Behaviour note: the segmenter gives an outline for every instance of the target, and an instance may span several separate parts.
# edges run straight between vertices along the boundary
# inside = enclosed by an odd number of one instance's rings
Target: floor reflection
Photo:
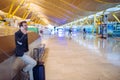
[[[99,38],[94,35],[90,34],[77,34],[77,36],[73,36],[72,38],[75,42],[79,43],[79,45],[83,46],[89,49],[94,51],[95,53],[96,51],[96,55],[100,55],[101,56],[106,58],[104,59],[106,59],[111,63],[116,65],[120,65],[120,41],[112,38],[104,39]]]

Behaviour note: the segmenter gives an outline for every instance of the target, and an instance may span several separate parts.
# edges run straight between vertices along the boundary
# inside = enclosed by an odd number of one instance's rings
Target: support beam
[[[26,10],[22,18],[24,19],[26,14],[27,14],[28,11]]]
[[[32,20],[36,17],[34,15],[30,18]]]
[[[29,4],[28,2],[27,9],[24,14],[23,17],[24,20],[26,16],[30,6],[30,2]]]
[[[11,17],[15,16],[14,15],[18,10],[22,4],[23,4],[25,0],[21,0],[20,3],[13,12]]]
[[[118,17],[117,17],[115,13],[112,14],[115,19],[120,23],[120,21]]]
[[[37,23],[40,23],[42,20],[40,18]]]
[[[94,16],[94,28],[92,29],[92,33],[94,33],[95,27],[97,31],[96,19],[97,21],[96,17],[96,13]],[[96,33],[97,33],[97,32],[96,31]]]
[[[41,24],[42,20],[39,20],[39,24]]]
[[[88,16],[85,21],[89,26],[90,24],[88,21]]]
[[[8,11],[7,17],[9,18],[12,10],[15,2],[17,0],[13,0],[10,6],[9,13]]]
[[[31,21],[32,16],[32,12],[30,18]]]
[[[36,17],[35,23],[37,23],[38,19]]]
[[[0,15],[0,20],[2,20],[3,19]]]
[[[31,12],[32,11],[29,11],[24,18],[25,20]]]

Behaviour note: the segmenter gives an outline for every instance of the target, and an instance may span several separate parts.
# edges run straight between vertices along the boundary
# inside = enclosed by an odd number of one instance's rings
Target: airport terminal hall
[[[120,80],[120,0],[0,0],[0,80]]]

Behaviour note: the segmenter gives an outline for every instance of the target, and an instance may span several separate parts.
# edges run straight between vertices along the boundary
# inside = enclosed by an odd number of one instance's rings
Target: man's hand
[[[25,30],[23,30],[23,34],[27,34],[27,31]]]

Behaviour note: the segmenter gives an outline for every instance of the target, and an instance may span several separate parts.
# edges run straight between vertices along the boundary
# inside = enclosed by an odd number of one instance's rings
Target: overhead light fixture
[[[112,7],[114,8],[110,8],[105,11],[110,12],[120,11],[120,8],[116,7]]]

